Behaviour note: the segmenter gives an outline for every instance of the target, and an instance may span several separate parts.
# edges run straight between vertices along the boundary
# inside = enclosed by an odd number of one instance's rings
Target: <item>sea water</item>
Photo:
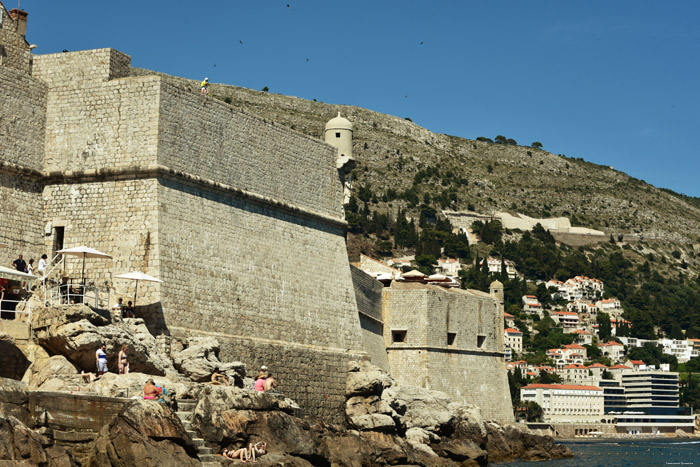
[[[571,441],[558,442],[567,446],[574,452],[575,458],[540,462],[519,462],[496,464],[500,467],[624,467],[690,466],[700,466],[700,441],[689,439],[668,439],[606,440]]]

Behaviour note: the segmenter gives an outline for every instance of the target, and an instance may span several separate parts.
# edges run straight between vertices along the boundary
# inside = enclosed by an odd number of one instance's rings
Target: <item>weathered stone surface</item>
[[[73,364],[61,355],[55,355],[47,359],[39,360],[30,366],[32,372],[28,382],[28,386],[30,390],[35,390],[39,389],[46,390],[52,390],[47,388],[42,388],[42,385],[57,375],[75,375],[79,373]]]
[[[57,446],[52,446],[49,440],[30,429],[19,420],[11,416],[0,415],[0,459],[12,462],[12,465],[26,465],[56,467],[68,467],[74,465],[72,458],[64,449]]]
[[[198,382],[209,382],[212,373],[223,365],[218,357],[220,347],[218,342],[215,338],[209,337],[197,337],[187,339],[185,349],[179,352],[173,352],[171,356],[175,367],[186,376],[192,380]]]
[[[11,416],[16,418],[26,425],[31,425],[31,421],[28,409],[28,389],[27,384],[13,379],[0,378],[0,414],[7,417]]]
[[[517,425],[508,425],[502,426],[493,422],[486,422],[487,439],[485,447],[489,454],[489,461],[497,462],[514,460],[519,458],[526,460],[546,460],[559,458],[574,457],[569,448],[561,445],[556,445],[552,437],[536,435],[525,428]]]
[[[178,379],[173,380],[163,376],[154,376],[142,373],[130,373],[125,375],[121,375],[112,373],[107,373],[97,380],[91,383],[83,385],[83,390],[94,392],[101,396],[120,397],[126,397],[143,396],[143,390],[146,381],[150,378],[154,379],[155,384],[165,388],[169,394],[180,395],[186,393],[191,383]]]
[[[350,366],[352,370],[348,374],[346,388],[346,397],[359,395],[363,396],[374,395],[379,395],[386,388],[394,384],[394,380],[387,374],[378,368],[373,366],[367,362],[362,362],[357,365]]]
[[[454,421],[455,415],[450,406],[452,402],[444,393],[411,386],[393,386],[382,392],[382,398],[398,413],[402,416],[401,420],[406,429],[417,427],[439,434],[446,431]]]
[[[0,377],[21,380],[31,363],[24,354],[17,346],[13,337],[0,331]]]
[[[86,465],[95,467],[108,465],[115,466],[138,466],[160,467],[165,465],[194,466],[201,465],[196,455],[196,449],[178,417],[163,404],[153,401],[133,400],[112,421],[101,430],[88,457]]]
[[[83,305],[41,308],[33,312],[32,321],[37,342],[54,353],[63,355],[81,370],[95,372],[96,368],[95,352],[103,342],[106,346],[109,371],[118,372],[117,362],[118,354],[124,344],[129,347],[128,351],[130,371],[161,375],[177,373],[170,360],[158,351],[154,337],[149,332],[141,319],[131,319],[115,324],[105,324],[104,318]]]

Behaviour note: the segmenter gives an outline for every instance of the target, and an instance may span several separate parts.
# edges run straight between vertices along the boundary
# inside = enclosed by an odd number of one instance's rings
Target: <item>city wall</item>
[[[350,265],[352,278],[359,315],[364,350],[369,354],[372,363],[386,372],[390,371],[384,338],[384,325],[382,319],[382,296],[384,287],[382,283],[376,280],[357,267]]]
[[[0,93],[3,97],[0,101],[0,197],[2,204],[0,211],[0,239],[9,245],[9,248],[0,248],[0,264],[9,267],[12,260],[16,259],[18,254],[23,254],[26,261],[33,257],[37,262],[42,250],[43,215],[42,208],[42,172],[44,153],[44,136],[46,93],[46,85],[15,69],[0,67]]]
[[[512,408],[502,348],[503,330],[503,320],[499,303],[491,296],[482,292],[445,289],[435,286],[394,282],[390,288],[385,288],[382,302],[385,327],[385,337],[391,373],[400,383],[411,384],[442,391],[464,402],[479,406],[485,418],[506,422],[513,422]],[[406,331],[405,338],[397,342],[391,331]]]
[[[11,18],[10,14],[0,2],[0,65],[8,68],[12,68],[20,71],[24,73],[29,73],[31,66],[31,60],[32,58],[29,47],[23,35],[17,32],[17,21]]]

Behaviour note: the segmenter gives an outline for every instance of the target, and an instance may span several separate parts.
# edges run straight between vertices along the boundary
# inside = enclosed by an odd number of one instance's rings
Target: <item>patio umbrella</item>
[[[30,274],[18,271],[17,270],[1,266],[0,267],[0,277],[11,276],[16,277],[20,277],[24,279],[36,279],[39,277]]]
[[[116,276],[114,277],[116,278],[134,280],[136,281],[136,287],[134,297],[133,307],[137,306],[136,305],[136,300],[138,287],[138,283],[140,280],[152,282],[164,282],[159,279],[144,273],[137,271],[134,272],[132,272]]]
[[[92,248],[84,246],[80,246],[78,247],[70,248],[57,251],[56,253],[67,255],[78,256],[83,258],[82,275],[82,282],[84,285],[85,271],[85,258],[101,258],[105,259],[107,258],[111,259],[113,257],[108,254],[104,253]]]

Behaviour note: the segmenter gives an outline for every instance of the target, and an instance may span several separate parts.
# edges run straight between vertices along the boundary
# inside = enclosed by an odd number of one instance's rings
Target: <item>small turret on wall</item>
[[[324,135],[325,142],[335,147],[339,153],[336,162],[339,177],[343,186],[343,205],[348,203],[351,195],[352,183],[350,172],[355,168],[356,162],[352,155],[353,133],[353,127],[351,122],[345,118],[341,117],[340,111],[336,117],[326,123]]]

